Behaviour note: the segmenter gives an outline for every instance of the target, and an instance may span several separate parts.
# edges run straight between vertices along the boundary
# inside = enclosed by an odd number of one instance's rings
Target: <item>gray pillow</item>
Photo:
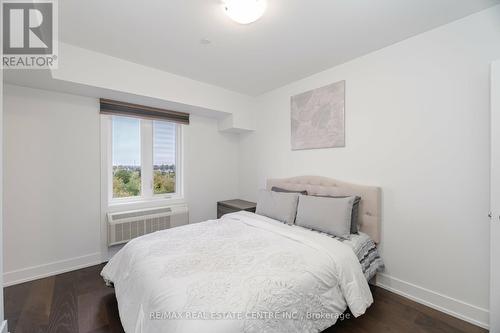
[[[259,191],[256,209],[256,214],[262,215],[289,224],[293,224],[296,214],[299,194],[295,193],[283,193],[264,190]]]
[[[301,195],[299,200],[296,219],[295,223],[300,226],[324,232],[339,237],[347,237],[350,233],[352,209],[356,197],[335,198],[329,197],[305,196]]]
[[[358,220],[359,210],[359,206],[361,199],[360,197],[356,196],[355,197],[352,210],[351,219],[351,226],[350,230],[351,234],[355,234],[358,233],[358,226],[359,222]]]
[[[355,195],[355,199],[353,205],[351,217],[351,221],[350,234],[354,234],[358,233],[358,226],[359,222],[358,220],[359,210],[359,206],[361,199],[360,197],[356,196]],[[317,196],[320,197],[343,198],[349,197],[347,196]]]
[[[271,191],[277,192],[288,193],[298,193],[304,195],[308,195],[308,192],[306,190],[300,191],[289,190],[274,186],[271,189]]]

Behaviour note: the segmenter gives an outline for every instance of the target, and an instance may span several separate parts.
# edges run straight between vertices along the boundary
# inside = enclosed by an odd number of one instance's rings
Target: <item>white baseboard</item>
[[[7,321],[5,320],[1,323],[0,328],[0,333],[8,333],[8,328]]]
[[[59,274],[95,265],[101,263],[101,252],[59,261],[50,263],[7,272],[3,273],[3,286],[5,287],[42,278]]]
[[[472,305],[464,302],[441,294],[436,292],[393,277],[387,275],[382,273],[377,274],[376,285],[382,288],[432,308],[463,320],[486,329],[489,329],[489,310]]]

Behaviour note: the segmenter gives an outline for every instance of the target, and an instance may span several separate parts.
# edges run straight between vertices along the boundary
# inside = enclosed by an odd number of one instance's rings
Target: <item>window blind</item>
[[[133,117],[147,119],[168,121],[188,125],[190,116],[186,113],[151,107],[117,101],[106,99],[100,99],[100,113],[103,114],[120,116]]]

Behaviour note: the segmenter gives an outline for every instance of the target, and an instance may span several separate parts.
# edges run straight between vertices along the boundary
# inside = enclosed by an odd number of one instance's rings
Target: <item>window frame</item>
[[[145,119],[140,119],[141,157],[141,192],[140,196],[113,198],[113,174],[112,141],[113,136],[112,115],[101,115],[102,135],[101,145],[104,149],[105,154],[101,154],[103,160],[102,163],[104,178],[106,185],[106,195],[108,206],[115,206],[148,203],[162,203],[183,200],[183,133],[181,124],[173,123],[176,127],[176,148],[175,162],[176,174],[176,184],[175,193],[158,194],[154,194],[153,186],[154,152],[154,139],[153,120]]]

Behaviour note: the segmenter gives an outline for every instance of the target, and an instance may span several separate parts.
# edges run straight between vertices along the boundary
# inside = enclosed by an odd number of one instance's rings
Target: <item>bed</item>
[[[367,282],[383,265],[374,244],[379,241],[380,207],[380,190],[375,187],[362,186],[339,182],[328,178],[310,176],[268,180],[267,187],[278,186],[292,190],[307,189],[310,194],[327,195],[360,195],[362,199],[359,209],[360,233],[342,239],[294,225],[287,225],[267,217],[248,212],[240,212],[228,214],[219,219],[161,231],[132,240],[110,260],[101,273],[106,282],[114,285],[122,323],[126,333],[201,332],[319,332],[333,325],[348,308],[354,316],[361,316],[374,301]]]

